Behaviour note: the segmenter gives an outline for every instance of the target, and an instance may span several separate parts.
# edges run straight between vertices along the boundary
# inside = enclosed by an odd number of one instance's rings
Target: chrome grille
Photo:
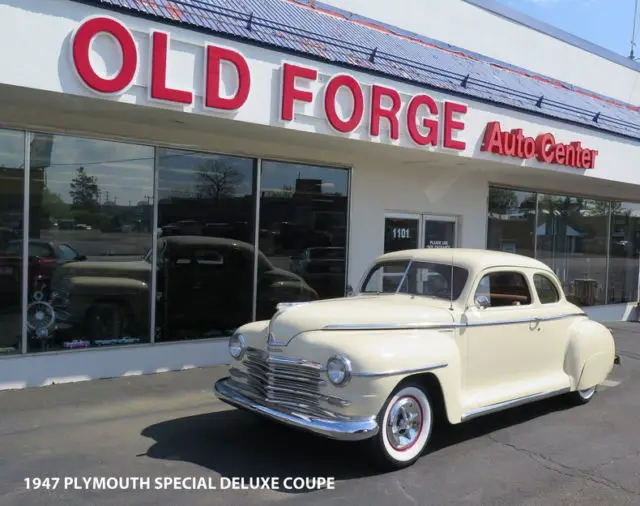
[[[264,403],[282,406],[300,413],[312,415],[327,414],[320,404],[324,397],[320,390],[326,383],[320,375],[324,368],[319,364],[302,360],[270,355],[267,352],[248,347],[243,363],[246,368],[246,374],[238,370],[232,371],[232,376],[242,380],[243,390],[256,400]]]

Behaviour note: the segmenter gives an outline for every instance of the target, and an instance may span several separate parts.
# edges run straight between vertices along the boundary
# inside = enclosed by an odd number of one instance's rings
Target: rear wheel
[[[422,454],[430,440],[434,416],[429,396],[424,386],[415,382],[408,382],[399,386],[391,395],[381,410],[378,416],[379,432],[371,441],[378,462],[385,468],[398,469],[412,465]]]
[[[597,385],[589,388],[572,392],[569,394],[570,400],[573,404],[578,405],[583,405],[588,403],[595,395],[597,391]]]

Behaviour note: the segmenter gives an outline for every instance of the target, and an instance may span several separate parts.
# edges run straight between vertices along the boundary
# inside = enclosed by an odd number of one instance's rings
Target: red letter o
[[[338,131],[344,133],[352,132],[360,123],[362,119],[364,111],[364,96],[361,88],[358,82],[353,77],[346,75],[337,75],[329,80],[325,93],[324,107],[327,119],[332,126]],[[354,103],[353,111],[350,118],[346,120],[341,119],[337,113],[336,108],[336,98],[338,91],[342,86],[346,86],[350,90]]]
[[[91,89],[97,92],[108,94],[120,93],[126,90],[132,83],[138,67],[138,55],[135,41],[131,33],[125,26],[115,19],[107,17],[94,17],[85,20],[75,32],[72,41],[72,57],[75,68],[82,81]],[[122,55],[122,65],[119,71],[113,78],[107,79],[98,75],[91,65],[90,54],[91,45],[95,37],[101,33],[106,33],[115,38],[121,49]]]

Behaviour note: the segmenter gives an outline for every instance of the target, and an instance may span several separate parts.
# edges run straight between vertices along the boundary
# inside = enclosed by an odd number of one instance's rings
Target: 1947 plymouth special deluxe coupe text
[[[430,249],[393,252],[379,257],[366,274],[356,296],[280,306],[279,311],[268,321],[252,322],[238,329],[228,343],[233,362],[229,377],[217,381],[214,393],[227,403],[327,437],[349,441],[368,439],[382,461],[393,468],[413,464],[429,444],[434,418],[439,415],[452,424],[525,403],[562,394],[577,405],[587,403],[614,367],[615,351],[613,336],[606,326],[589,319],[581,309],[567,301],[555,273],[538,260],[509,253],[468,249]]]

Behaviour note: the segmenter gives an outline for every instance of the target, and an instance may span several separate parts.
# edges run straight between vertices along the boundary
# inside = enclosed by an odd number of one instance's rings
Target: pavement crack
[[[413,504],[418,504],[415,498],[407,492],[399,480],[396,480],[396,483],[399,489],[406,498]]]
[[[599,469],[601,468],[629,458],[633,458],[639,456],[640,456],[640,450],[637,450],[637,451],[617,457],[613,458],[606,462],[601,463],[596,466],[595,465],[595,469]]]
[[[630,489],[618,483],[603,476],[596,475],[585,470],[560,463],[540,453],[509,443],[500,440],[492,435],[488,435],[488,438],[495,443],[513,450],[526,456],[546,469],[568,477],[577,478],[581,478],[614,490],[622,491],[634,496],[640,497],[640,491],[636,490]]]

